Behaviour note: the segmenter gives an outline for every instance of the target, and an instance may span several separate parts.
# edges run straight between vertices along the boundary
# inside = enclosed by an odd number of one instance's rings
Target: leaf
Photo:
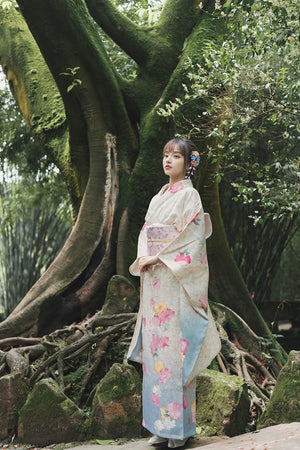
[[[76,84],[72,84],[67,87],[67,92],[70,92],[73,88],[75,85]]]
[[[110,444],[116,442],[113,440],[99,440],[98,438],[95,442],[99,445],[105,445]]]

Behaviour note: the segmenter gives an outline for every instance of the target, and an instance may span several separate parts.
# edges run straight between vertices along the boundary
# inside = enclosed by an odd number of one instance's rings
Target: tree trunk
[[[47,151],[52,153],[65,178],[70,191],[75,213],[75,226],[60,254],[38,282],[31,289],[16,309],[0,326],[0,338],[17,335],[40,335],[82,318],[88,313],[100,307],[108,277],[117,270],[126,274],[129,263],[134,259],[138,232],[142,224],[149,200],[165,181],[161,167],[161,154],[164,143],[173,136],[174,127],[157,114],[158,108],[182,92],[182,82],[186,79],[185,62],[190,58],[196,62],[202,58],[201,50],[206,41],[221,41],[223,30],[222,23],[212,20],[214,1],[203,2],[203,10],[199,9],[199,2],[188,0],[168,0],[156,25],[151,28],[139,27],[127,19],[107,0],[51,0],[18,0],[22,15],[13,8],[0,11],[1,20],[0,31],[1,36],[0,53],[1,61],[14,94],[33,133]],[[213,298],[231,307],[241,315],[259,335],[269,336],[269,331],[253,303],[229,251],[220,212],[217,183],[204,187],[205,183],[196,180],[206,209],[212,215],[214,231],[208,245],[210,265],[212,277],[211,292]],[[139,75],[132,83],[120,78],[105,51],[95,22],[139,64]],[[207,160],[198,179],[205,179],[216,172],[216,165]],[[59,126],[54,120],[49,122],[51,114],[60,119]],[[36,58],[36,69],[32,69],[32,56]],[[205,160],[206,146],[201,151]]]

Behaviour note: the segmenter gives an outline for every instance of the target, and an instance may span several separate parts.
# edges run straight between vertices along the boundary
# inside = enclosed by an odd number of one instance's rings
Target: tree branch
[[[178,44],[182,46],[185,39],[191,32],[201,13],[203,11],[214,6],[215,1],[209,0],[203,1],[202,9],[199,8],[199,0],[167,0],[157,23],[156,28],[160,36],[165,36],[167,31],[168,39],[175,43],[178,41]]]
[[[86,0],[86,3],[92,16],[98,24],[113,40],[119,46],[134,60],[140,65],[143,66],[149,54],[149,29],[137,25],[129,19],[116,8],[110,0]]]

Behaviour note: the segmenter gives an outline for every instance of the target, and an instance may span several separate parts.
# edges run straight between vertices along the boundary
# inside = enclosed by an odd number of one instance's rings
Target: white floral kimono
[[[211,224],[209,215],[204,213],[199,194],[193,187],[190,180],[183,180],[171,186],[165,185],[156,196],[151,200],[144,225],[139,236],[137,260],[130,266],[131,274],[139,276],[138,261],[140,257],[148,255],[158,255],[160,262],[141,275],[141,301],[135,330],[128,354],[129,359],[142,363],[143,367],[143,424],[149,431],[162,437],[180,439],[194,435],[196,421],[195,378],[203,369],[207,367],[220,350],[220,342],[217,330],[209,308],[207,296],[209,275],[206,251],[206,239],[211,233]]]

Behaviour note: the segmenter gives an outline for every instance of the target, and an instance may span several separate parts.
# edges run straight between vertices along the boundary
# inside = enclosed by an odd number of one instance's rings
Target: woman
[[[220,345],[218,333],[208,306],[207,292],[208,288],[208,269],[206,251],[206,239],[211,235],[211,224],[209,215],[204,213],[199,194],[194,188],[190,179],[200,159],[197,149],[191,141],[184,139],[173,139],[166,144],[163,155],[163,170],[170,180],[151,201],[139,238],[137,259],[130,267],[130,273],[141,277],[141,301],[135,330],[128,354],[129,359],[143,363],[143,426],[154,434],[148,442],[152,445],[168,442],[168,448],[182,447],[189,437],[195,435],[195,393],[195,378],[211,361],[219,351]]]

